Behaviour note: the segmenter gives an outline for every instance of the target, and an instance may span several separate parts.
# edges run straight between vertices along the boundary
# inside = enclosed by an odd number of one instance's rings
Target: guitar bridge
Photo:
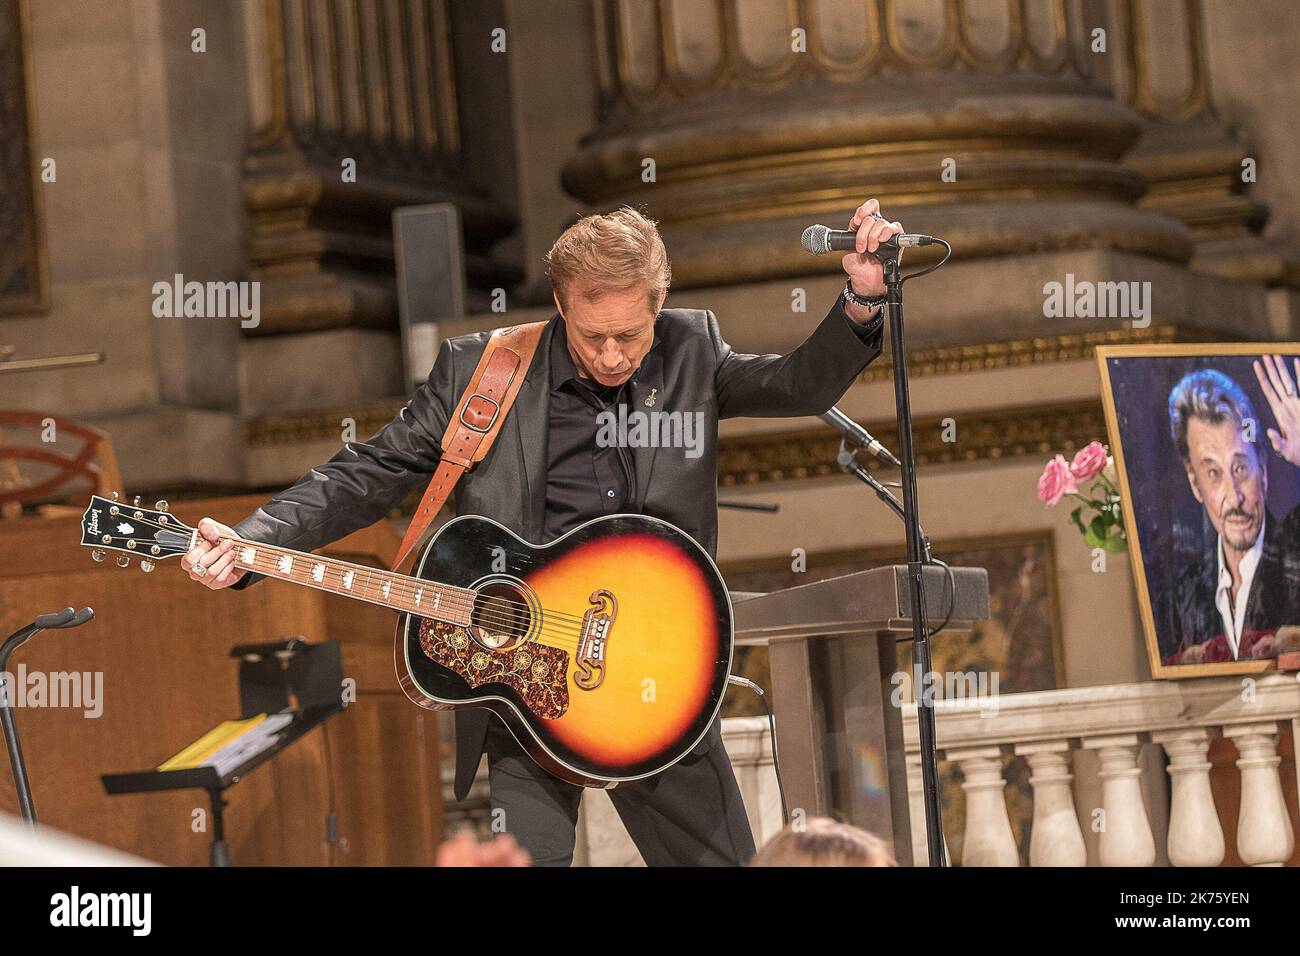
[[[605,676],[605,659],[608,642],[617,611],[617,602],[612,592],[602,589],[592,593],[589,600],[591,605],[584,616],[578,651],[575,660],[577,671],[574,677],[575,685],[584,690],[593,690],[599,687]]]

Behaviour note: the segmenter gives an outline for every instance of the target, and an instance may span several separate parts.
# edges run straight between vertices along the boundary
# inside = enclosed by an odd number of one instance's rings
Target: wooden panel
[[[329,728],[340,836],[336,863],[347,865],[430,865],[442,834],[441,788],[435,716],[412,705],[400,692],[363,694],[342,720]]]
[[[45,632],[14,655],[12,672],[88,672],[102,680],[102,715],[91,718],[72,708],[20,708],[17,712],[38,817],[42,822],[166,864],[205,865],[210,841],[207,795],[200,791],[108,797],[99,774],[149,768],[224,719],[238,716],[237,666],[228,653],[231,645],[300,635],[311,641],[340,640],[346,674],[357,681],[359,697],[351,708],[231,789],[225,829],[235,864],[325,865],[332,859],[325,824],[333,792],[352,852],[334,855],[339,863],[428,863],[442,827],[435,717],[413,706],[398,692],[391,658],[396,617],[386,610],[284,583],[267,580],[244,592],[209,592],[188,580],[171,560],[150,574],[93,562],[79,544],[79,518],[27,518],[0,523],[0,638],[41,614],[69,605],[93,605],[97,620],[73,632]],[[331,553],[386,567],[400,539],[383,523],[329,547]],[[260,497],[188,503],[173,510],[188,523],[207,513],[233,523],[262,502]],[[17,812],[8,766],[0,778],[0,809]]]

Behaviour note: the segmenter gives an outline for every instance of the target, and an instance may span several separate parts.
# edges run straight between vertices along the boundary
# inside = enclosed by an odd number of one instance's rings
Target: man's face
[[[1189,422],[1187,435],[1190,461],[1186,466],[1189,481],[1194,495],[1203,505],[1213,527],[1222,537],[1227,547],[1244,552],[1253,546],[1262,528],[1267,490],[1267,474],[1256,454],[1256,446],[1245,440],[1242,427],[1229,419],[1215,425],[1194,417]]]
[[[561,305],[559,297],[555,295],[556,305],[565,323],[569,353],[579,373],[605,386],[620,386],[631,378],[652,346],[655,320],[665,297],[660,298],[657,306],[652,310],[643,289],[607,293],[594,300],[575,294],[569,294],[567,308]]]

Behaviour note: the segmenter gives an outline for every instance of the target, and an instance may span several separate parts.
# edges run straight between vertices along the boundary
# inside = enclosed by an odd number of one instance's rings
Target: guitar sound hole
[[[530,629],[531,613],[527,602],[520,590],[511,584],[494,582],[479,589],[475,599],[471,620],[471,633],[477,642],[491,650],[504,650],[512,648],[523,642]]]

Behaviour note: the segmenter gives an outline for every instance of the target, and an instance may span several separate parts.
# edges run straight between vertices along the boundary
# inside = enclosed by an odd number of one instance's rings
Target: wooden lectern
[[[737,644],[768,644],[780,763],[789,806],[811,815],[836,815],[882,836],[891,835],[899,865],[912,865],[911,836],[901,710],[894,700],[898,642],[911,640],[911,612],[906,566],[887,566],[757,596],[733,596]],[[953,568],[952,616],[944,632],[966,629],[989,616],[987,572],[981,568]],[[946,573],[940,567],[926,567],[923,577],[928,621],[932,630],[943,620],[947,607]]]

